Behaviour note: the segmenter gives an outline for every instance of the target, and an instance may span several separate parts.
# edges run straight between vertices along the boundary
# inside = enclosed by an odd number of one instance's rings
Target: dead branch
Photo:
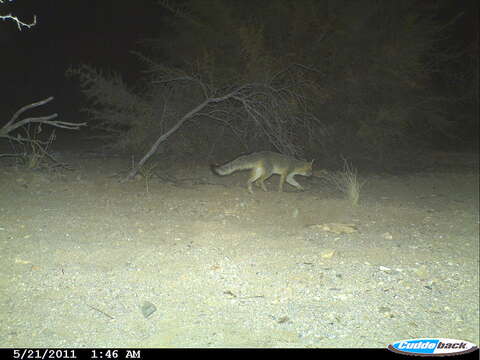
[[[16,23],[19,31],[23,30],[22,29],[22,26],[28,28],[30,28],[36,25],[37,21],[36,15],[34,15],[33,20],[31,23],[26,23],[18,18],[18,17],[10,13],[8,14],[0,14],[0,19],[6,21],[6,20],[10,20]],[[4,0],[0,0],[0,4],[4,3]]]
[[[38,117],[32,117],[17,121],[21,114],[30,109],[36,107],[43,105],[49,102],[55,98],[50,96],[49,98],[27,105],[19,109],[12,117],[4,126],[0,128],[0,138],[6,138],[20,142],[27,142],[30,140],[28,138],[20,137],[15,137],[8,135],[13,131],[27,124],[33,123],[44,124],[49,125],[55,127],[73,130],[78,130],[81,126],[85,126],[87,122],[80,123],[76,123],[60,121],[55,121],[51,120],[59,116],[56,113],[48,116]]]
[[[213,98],[208,98],[200,104],[186,114],[173,126],[166,132],[159,137],[155,142],[147,153],[129,173],[125,179],[125,181],[131,180],[138,172],[143,165],[156,151],[161,143],[165,141],[168,137],[176,131],[188,120],[198,115],[203,108],[212,103],[216,103],[224,101],[235,96],[238,91],[243,88],[241,88],[224,96]]]

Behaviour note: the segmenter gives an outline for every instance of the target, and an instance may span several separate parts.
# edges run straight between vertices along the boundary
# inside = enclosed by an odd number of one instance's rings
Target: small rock
[[[388,240],[392,240],[393,238],[393,237],[389,232],[385,232],[387,233],[382,234],[383,238]]]
[[[322,251],[321,250],[320,256],[325,259],[329,259],[333,257],[335,255],[336,251],[335,249],[326,249]]]
[[[151,316],[157,309],[155,305],[153,303],[146,301],[144,301],[141,306],[141,310],[144,317],[147,318]]]

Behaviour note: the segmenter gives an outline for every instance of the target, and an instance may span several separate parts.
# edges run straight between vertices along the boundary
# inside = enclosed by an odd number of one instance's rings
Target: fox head
[[[313,164],[314,160],[312,160],[308,162],[304,162],[304,165],[298,170],[300,170],[302,175],[307,176],[311,176],[312,174]]]

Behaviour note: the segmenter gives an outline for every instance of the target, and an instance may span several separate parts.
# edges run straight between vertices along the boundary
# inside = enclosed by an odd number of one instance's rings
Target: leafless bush
[[[81,65],[76,68],[67,69],[67,76],[76,76],[79,80],[82,91],[89,100],[89,106],[81,110],[88,114],[93,121],[91,127],[98,134],[92,137],[104,140],[112,150],[145,151],[145,142],[161,121],[156,115],[154,106],[142,96],[136,94],[128,88],[120,75],[115,73],[107,74],[88,65]]]
[[[0,137],[8,140],[13,144],[17,144],[23,147],[25,151],[12,154],[0,154],[0,157],[7,156],[18,156],[22,157],[29,168],[35,168],[41,165],[48,158],[53,161],[58,162],[49,154],[48,149],[55,138],[55,133],[53,130],[47,141],[43,141],[38,138],[38,134],[42,131],[42,126],[51,126],[55,128],[61,128],[73,130],[77,130],[81,127],[86,125],[86,123],[75,123],[53,120],[58,116],[56,113],[48,116],[38,117],[31,117],[19,120],[20,116],[26,111],[35,107],[41,106],[54,99],[51,97],[25,106],[19,109],[5,125],[0,128]],[[25,135],[22,136],[20,132],[22,129]],[[30,130],[34,124],[32,131]],[[12,135],[16,132],[16,136]]]
[[[28,138],[28,141],[20,143],[20,145],[23,149],[23,151],[19,152],[24,165],[30,169],[36,169],[44,167],[48,167],[51,162],[55,163],[55,159],[53,159],[49,152],[49,149],[56,138],[54,129],[46,141],[42,141],[39,137],[42,131],[41,126],[35,126],[32,131],[28,125],[25,129],[25,138]],[[15,147],[14,142],[11,147]]]

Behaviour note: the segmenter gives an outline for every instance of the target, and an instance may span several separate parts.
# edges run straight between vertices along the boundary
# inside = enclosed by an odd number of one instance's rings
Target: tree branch
[[[85,126],[87,124],[86,122],[80,123],[75,123],[60,121],[51,121],[59,115],[57,113],[48,116],[38,117],[32,117],[17,121],[21,114],[30,109],[36,107],[43,105],[49,102],[55,98],[50,96],[49,98],[27,105],[19,109],[12,117],[4,126],[0,128],[0,138],[4,138],[13,139],[20,142],[27,141],[29,139],[18,137],[20,138],[15,138],[9,135],[8,134],[20,127],[24,126],[30,123],[46,124],[55,127],[73,130],[78,130],[81,126]]]
[[[36,15],[34,15],[33,20],[31,23],[26,23],[22,21],[15,16],[10,13],[11,14],[1,15],[0,14],[0,19],[5,20],[3,21],[9,20],[13,21],[16,23],[19,30],[20,31],[22,30],[22,26],[25,27],[30,28],[36,25]],[[0,4],[4,3],[4,0],[0,0]],[[9,0],[11,1],[13,0]]]

